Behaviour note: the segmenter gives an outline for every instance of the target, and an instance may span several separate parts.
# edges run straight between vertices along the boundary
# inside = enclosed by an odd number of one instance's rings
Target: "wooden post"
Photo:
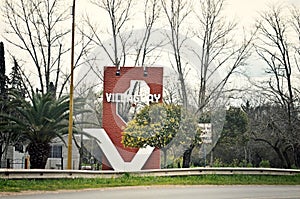
[[[73,124],[73,90],[74,90],[73,86],[74,60],[74,41],[75,33],[74,35],[75,29],[75,0],[73,0],[72,15],[72,33],[71,52],[71,70],[70,79],[71,77],[70,84],[70,93],[69,112],[69,119],[68,138],[68,160],[67,169],[72,169],[72,142],[73,128],[72,130]]]

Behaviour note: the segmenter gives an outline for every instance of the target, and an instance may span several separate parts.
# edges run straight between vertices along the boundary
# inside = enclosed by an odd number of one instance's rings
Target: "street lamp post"
[[[74,64],[74,41],[75,33],[74,35],[75,29],[75,0],[73,0],[72,13],[72,32],[71,51],[71,65],[70,84],[70,93],[69,112],[69,117],[68,136],[68,156],[67,169],[72,169],[72,138],[73,132],[72,134],[73,128],[73,90],[74,90],[73,86],[73,82]]]

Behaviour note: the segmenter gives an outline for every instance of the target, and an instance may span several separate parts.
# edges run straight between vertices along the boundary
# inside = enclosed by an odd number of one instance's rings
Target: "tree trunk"
[[[161,149],[163,152],[163,157],[164,155],[163,160],[163,168],[166,168],[166,164],[167,154],[167,149]]]
[[[294,148],[293,153],[295,166],[298,168],[300,168],[300,145],[298,144],[294,144]]]
[[[286,163],[286,167],[284,168],[289,169],[291,168],[291,162],[289,157],[287,151],[283,151],[283,156],[285,160]]]
[[[50,154],[50,147],[51,147],[49,143],[35,143],[31,142],[28,146],[27,149],[30,156],[30,168],[33,169],[45,169],[45,168],[47,161],[48,158]]]
[[[192,152],[195,146],[193,143],[191,146],[190,144],[190,147],[185,150],[183,156],[183,166],[181,167],[185,168],[189,168],[190,167],[191,157]]]
[[[4,94],[6,93],[6,78],[5,73],[6,71],[5,64],[4,47],[3,43],[1,41],[0,44],[0,88],[1,98],[4,98]]]
[[[2,156],[3,154],[2,149],[3,145],[1,143],[0,145],[0,168],[2,168]]]
[[[288,165],[282,151],[277,147],[272,146],[274,147],[273,148],[277,154],[280,160],[282,165],[284,168],[288,168]]]

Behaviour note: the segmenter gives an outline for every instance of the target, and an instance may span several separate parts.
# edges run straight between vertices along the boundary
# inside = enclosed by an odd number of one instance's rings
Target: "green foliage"
[[[217,143],[216,147],[214,149],[214,154],[215,158],[220,159],[224,165],[229,166],[234,166],[247,165],[245,158],[246,149],[248,140],[249,140],[247,132],[248,132],[249,124],[247,115],[241,108],[235,107],[230,107],[226,112],[226,116],[224,125],[221,136]]]
[[[226,163],[222,162],[222,159],[218,158],[216,158],[213,162],[213,167],[249,167],[247,168],[253,167],[253,165],[245,160],[239,161],[241,160],[235,159],[231,162],[230,163]]]
[[[10,103],[11,99],[9,95],[9,93],[12,89],[17,92],[18,88],[20,88],[15,85],[13,85],[5,73],[6,71],[5,61],[4,50],[4,46],[2,42],[0,42],[0,113],[4,113],[3,112],[7,113],[14,114],[15,105],[11,106]],[[18,131],[13,131],[12,129],[2,128],[0,130],[0,160],[2,160],[2,155],[6,153],[9,145],[14,145],[19,141],[18,138]],[[1,125],[8,122],[8,118],[0,118],[0,127],[2,126]],[[22,99],[22,96],[17,97]]]
[[[300,185],[300,175],[290,176],[277,176],[255,175],[206,175],[192,176],[170,177],[156,177],[152,176],[146,177],[139,177],[137,176],[124,174],[122,177],[116,178],[100,178],[86,179],[82,178],[74,179],[62,179],[40,180],[29,180],[25,179],[21,180],[10,180],[0,179],[0,192],[16,192],[32,190],[42,190],[51,191],[64,189],[65,190],[76,190],[90,188],[115,187],[126,186],[139,186],[162,185],[265,185]]]
[[[19,97],[25,98],[26,92],[28,95],[27,91],[26,86],[24,83],[23,77],[22,74],[21,69],[15,57],[13,57],[14,64],[11,70],[10,77],[10,82],[9,80],[10,85],[10,89],[16,96],[18,93]]]
[[[223,130],[221,139],[236,139],[243,138],[241,135],[246,132],[247,132],[248,128],[248,118],[246,113],[240,108],[234,107],[230,107],[226,112],[226,118]]]
[[[57,100],[48,95],[34,94],[30,102],[23,99],[15,98],[11,103],[16,105],[15,110],[21,117],[21,118],[6,114],[0,115],[9,119],[10,121],[7,128],[15,129],[22,133],[23,138],[32,142],[49,142],[58,135],[61,135],[63,130],[66,130],[67,125],[69,102],[67,97],[61,98]]]
[[[165,148],[170,142],[176,134],[179,128],[181,117],[181,109],[179,106],[162,104],[156,104],[147,106],[140,111],[133,120],[129,122],[127,127],[124,130],[122,138],[122,143],[127,147],[134,147],[139,148],[146,147],[147,145],[161,149]]]
[[[198,122],[201,123],[211,123],[211,113],[209,112],[206,112],[202,113],[198,119]]]
[[[262,160],[259,165],[259,167],[268,168],[270,168],[270,164],[269,160]]]
[[[3,42],[0,42],[0,95],[1,95],[0,97],[3,97],[4,93],[5,95],[7,84],[7,78],[5,74],[6,69],[5,64],[4,47]]]
[[[178,135],[178,143],[176,143],[177,145],[179,144],[185,148],[189,150],[190,146],[196,146],[201,144],[202,143],[201,134],[202,131],[197,122],[197,119],[194,114],[193,114],[187,110],[182,110],[181,123],[181,124]]]
[[[181,157],[177,157],[171,154],[171,153],[167,156],[166,161],[165,165],[162,161],[161,166],[163,168],[182,168],[182,162],[183,158]]]
[[[34,93],[30,101],[28,101],[23,98],[19,98],[19,95],[12,96],[11,105],[15,107],[13,115],[8,113],[1,113],[0,117],[6,119],[4,123],[1,123],[2,129],[18,132],[18,137],[28,143],[27,149],[30,156],[30,163],[33,168],[44,168],[50,151],[50,143],[53,139],[59,137],[63,142],[63,135],[68,133],[69,104],[69,100],[68,97],[63,97],[56,100],[51,93],[46,95]],[[74,107],[78,107],[77,103]],[[80,110],[75,112],[80,113]]]
[[[216,167],[224,167],[224,164],[220,158],[216,158],[213,162],[213,165],[211,166]]]
[[[245,160],[242,160],[239,164],[238,166],[241,167],[253,167],[253,165]]]
[[[201,130],[198,125],[197,118],[188,111],[184,109],[180,106],[169,104],[171,105],[163,104],[153,104],[145,107],[137,114],[133,120],[129,122],[123,133],[122,140],[123,145],[127,147],[134,147],[139,148],[146,147],[147,145],[158,148],[162,150],[164,154],[164,160],[163,167],[167,167],[167,159],[166,155],[167,151],[171,146],[175,145],[183,151],[193,148],[201,143]],[[168,165],[172,165],[172,163],[168,163]]]

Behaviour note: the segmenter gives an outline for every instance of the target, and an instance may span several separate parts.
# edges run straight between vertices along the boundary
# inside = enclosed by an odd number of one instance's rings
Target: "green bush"
[[[259,167],[268,168],[270,168],[270,164],[269,160],[263,160],[259,163]]]
[[[232,167],[238,167],[239,165],[239,160],[237,159],[233,159],[232,163],[229,165]]]
[[[215,167],[224,167],[224,164],[221,159],[217,158],[218,159],[215,159],[212,166]]]
[[[246,161],[248,160],[243,160],[239,163],[239,167],[249,167],[247,168],[252,167],[253,167],[252,163],[248,162]]]

